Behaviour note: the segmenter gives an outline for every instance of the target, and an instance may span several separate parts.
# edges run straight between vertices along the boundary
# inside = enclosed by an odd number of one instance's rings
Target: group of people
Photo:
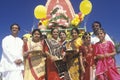
[[[20,30],[20,25],[16,24],[11,25],[10,29],[12,33],[4,38],[2,41],[2,47],[3,51],[2,55],[1,64],[2,79],[5,80],[120,80],[120,75],[117,70],[116,65],[115,59],[114,57],[116,53],[114,45],[114,43],[109,36],[104,30],[102,27],[100,22],[96,21],[92,24],[93,34],[88,33],[90,32],[85,32],[82,37],[79,37],[79,32],[78,28],[73,28],[71,31],[71,39],[69,40],[65,39],[67,38],[65,31],[61,31],[57,28],[55,28],[51,29],[51,38],[43,37],[42,32],[38,29],[34,29],[32,32],[32,36],[31,38],[24,41],[20,38],[18,37],[18,33]]]

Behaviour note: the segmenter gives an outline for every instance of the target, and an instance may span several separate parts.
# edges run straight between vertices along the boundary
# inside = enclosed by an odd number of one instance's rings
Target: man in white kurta
[[[19,31],[19,29],[20,29],[18,24],[15,24],[11,26],[11,28],[12,34],[5,37],[2,41],[2,47],[3,51],[0,65],[1,65],[0,73],[1,71],[2,73],[2,79],[5,80],[23,80],[23,76],[22,72],[24,68],[23,63],[23,58],[22,54],[23,50],[22,51],[23,47],[22,49],[23,45],[23,42],[21,38],[17,37],[17,35]]]
[[[94,22],[93,22],[92,26],[93,32],[91,36],[91,43],[94,44],[98,42],[99,42],[99,38],[97,37],[96,32],[98,29],[102,28],[101,25],[101,23],[97,21],[96,21]],[[106,32],[105,39],[105,40],[110,41],[113,43],[114,46],[114,43],[108,34]]]
[[[102,28],[101,23],[97,21],[94,21],[92,25],[93,33],[92,31],[91,38],[91,44],[95,44],[100,41],[99,38],[98,38],[96,33],[98,29]],[[91,80],[96,80],[95,71],[96,73],[96,68],[93,68],[93,70],[91,70],[91,75],[92,75],[90,79]],[[108,34],[106,32],[105,39],[107,41],[111,41],[113,44],[114,46],[114,43]]]
[[[91,37],[91,43],[93,44],[97,44],[95,43],[99,42],[99,38],[93,33]],[[114,43],[108,34],[106,32],[105,39],[105,40],[110,41],[113,43],[114,46]]]

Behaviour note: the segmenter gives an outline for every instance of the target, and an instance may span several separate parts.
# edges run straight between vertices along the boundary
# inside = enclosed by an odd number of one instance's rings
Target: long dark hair
[[[63,33],[66,35],[66,32],[65,31],[61,31],[59,32],[59,36],[60,38],[60,34]]]
[[[87,35],[91,36],[90,32],[85,32],[82,37],[83,40],[85,40],[86,36],[89,36]]]
[[[55,28],[52,28],[51,31],[51,35],[55,29],[57,29],[59,32],[59,29]]]
[[[74,29],[77,33],[78,35],[80,33],[78,29],[79,28],[73,28],[71,31],[71,36],[73,33],[73,31]]]
[[[40,30],[41,29],[34,29],[32,32],[32,37],[33,35],[37,30],[39,32],[42,37],[42,34]]]

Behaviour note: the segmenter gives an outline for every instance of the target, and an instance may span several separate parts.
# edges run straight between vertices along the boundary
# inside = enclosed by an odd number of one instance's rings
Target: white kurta
[[[18,37],[14,37],[11,35],[7,36],[2,40],[2,47],[3,51],[0,66],[1,64],[1,67],[0,72],[1,72],[5,75],[7,76],[10,75],[8,80],[12,80],[11,75],[13,75],[14,72],[14,77],[18,77],[21,76],[21,71],[25,69],[24,68],[23,64],[19,65],[17,65],[13,62],[17,59],[21,59],[23,62],[23,57],[22,54],[23,50],[22,46],[23,48],[23,43],[22,39],[21,39]],[[22,78],[19,79],[19,78],[16,80],[22,80]],[[12,72],[12,74],[8,73],[11,72]]]
[[[91,43],[94,44],[100,41],[99,40],[99,39],[94,33],[91,37]],[[105,35],[105,40],[107,41],[111,41],[113,44],[114,46],[114,43],[108,34]]]

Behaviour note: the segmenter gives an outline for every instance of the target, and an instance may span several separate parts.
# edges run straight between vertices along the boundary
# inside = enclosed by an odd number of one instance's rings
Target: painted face
[[[60,36],[61,41],[64,41],[66,39],[66,35],[63,31],[62,33],[61,31]]]
[[[56,39],[58,38],[59,30],[58,29],[54,29],[52,32],[52,36],[55,40]]]
[[[41,35],[40,34],[38,31],[35,31],[33,35],[34,40],[39,40]]]
[[[98,30],[97,35],[100,40],[103,41],[105,37],[105,33],[101,30]]]
[[[74,30],[73,29],[72,34],[73,39],[74,39],[78,38],[78,34],[76,30]]]
[[[18,34],[19,30],[19,29],[17,25],[13,25],[11,30],[13,34]]]

